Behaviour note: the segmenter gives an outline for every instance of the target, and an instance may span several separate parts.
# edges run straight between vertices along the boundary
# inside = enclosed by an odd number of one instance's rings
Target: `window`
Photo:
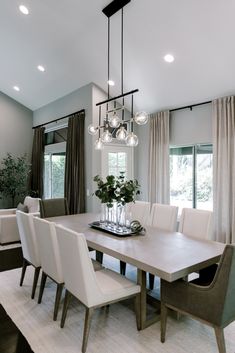
[[[45,154],[44,157],[44,197],[47,198],[57,198],[64,197],[64,183],[65,161],[65,153],[61,152],[62,153],[55,153]]]
[[[133,175],[133,151],[134,150],[129,147],[120,145],[113,145],[115,144],[111,145],[105,146],[103,151],[102,152],[102,176],[105,177],[108,175],[120,176],[120,172],[124,172],[127,179],[132,179]]]
[[[180,206],[179,207],[180,214],[183,207],[190,207],[208,210],[212,210],[213,206],[212,181],[212,160],[213,156],[212,151],[212,145],[199,145],[180,147],[170,148],[170,201],[172,205]]]

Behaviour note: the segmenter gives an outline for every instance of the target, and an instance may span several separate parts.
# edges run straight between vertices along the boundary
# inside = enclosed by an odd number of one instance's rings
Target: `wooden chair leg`
[[[121,274],[125,276],[126,272],[126,263],[122,261],[120,261],[120,274]]]
[[[161,303],[161,342],[164,343],[165,341],[166,328],[167,318],[167,314],[168,310],[166,306],[162,301]]]
[[[57,284],[57,288],[55,301],[54,310],[53,320],[56,321],[57,319],[58,311],[61,298],[63,287],[63,283],[59,283],[61,284]]]
[[[26,270],[28,265],[28,262],[23,258],[22,270],[21,275],[20,282],[20,286],[24,285],[23,284],[24,279]]]
[[[72,296],[70,292],[67,290],[66,289],[64,302],[62,314],[60,327],[63,328],[65,323],[68,307]]]
[[[40,267],[36,267],[38,268],[35,268],[34,277],[32,291],[31,298],[34,299],[36,289],[39,275],[40,271]]]
[[[140,300],[140,294],[137,294],[135,298],[135,310],[136,318],[137,330],[141,330],[141,324],[140,305],[139,306]]]
[[[103,253],[99,251],[96,251],[96,261],[97,261],[102,264],[103,262]]]
[[[219,327],[216,327],[214,328],[217,342],[219,353],[226,353],[226,348],[225,344],[224,333],[223,329]]]
[[[42,271],[41,281],[39,295],[38,300],[38,304],[42,303],[41,302],[44,290],[47,277],[47,275],[43,272]]]
[[[154,282],[155,276],[153,274],[149,273],[149,287],[152,291],[154,287]]]
[[[85,318],[84,327],[83,336],[82,349],[82,353],[85,353],[86,351],[90,328],[91,320],[94,308],[86,308]]]

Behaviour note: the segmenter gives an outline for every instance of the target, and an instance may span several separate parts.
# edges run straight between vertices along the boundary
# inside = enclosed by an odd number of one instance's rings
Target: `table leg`
[[[146,309],[147,311],[146,305],[147,301],[146,282],[146,272],[139,269],[137,271],[137,283],[141,286],[141,290],[139,298],[139,302],[140,318],[140,328],[142,331],[145,327],[146,323]]]

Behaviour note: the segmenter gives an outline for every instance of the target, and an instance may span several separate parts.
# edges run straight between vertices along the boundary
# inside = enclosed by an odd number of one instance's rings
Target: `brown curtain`
[[[65,197],[67,198],[70,214],[82,213],[85,212],[85,172],[84,137],[84,133],[85,113],[78,113],[70,117],[68,123],[68,131],[66,151],[65,178]]]
[[[33,196],[42,198],[43,192],[43,178],[44,156],[44,134],[45,128],[43,127],[39,127],[34,130],[34,135],[32,152],[31,169],[31,191]]]

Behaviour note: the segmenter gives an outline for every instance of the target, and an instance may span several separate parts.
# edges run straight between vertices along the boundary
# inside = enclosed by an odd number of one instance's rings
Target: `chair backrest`
[[[163,204],[156,203],[152,205],[150,220],[150,224],[151,226],[170,231],[176,231],[177,229],[177,223],[178,207],[164,204]]]
[[[40,200],[39,205],[40,203],[40,214],[41,218],[57,217],[58,216],[68,215],[69,213],[68,205],[67,203],[67,199],[65,198],[57,198],[55,199],[50,199]]]
[[[204,310],[208,311],[213,319],[211,321],[215,324],[222,327],[226,326],[235,319],[235,307],[234,303],[235,293],[235,245],[226,245],[225,249],[220,262],[216,273],[214,279],[211,284],[208,293],[209,294],[207,306]]]
[[[24,200],[24,205],[28,207],[28,212],[31,213],[35,213],[39,212],[39,204],[40,198],[33,198],[29,196],[26,196]]]
[[[55,228],[55,224],[53,222],[49,222],[40,218],[34,217],[33,221],[34,223],[36,237],[38,245],[42,269],[47,275],[53,279],[58,283],[63,283],[63,277],[61,263],[59,248],[58,241]]]
[[[37,241],[36,240],[35,231],[33,221],[33,215],[27,214],[23,212],[19,211],[16,211],[16,215],[19,232],[21,241],[22,249],[24,258],[31,263],[36,267],[40,267],[40,260]]]
[[[145,225],[149,222],[150,212],[150,202],[140,201],[135,201],[135,203],[132,203],[128,204],[128,212],[132,213],[131,214],[131,220],[137,220],[142,224],[140,225]]]
[[[179,227],[179,232],[189,236],[206,239],[210,239],[212,234],[212,220],[213,212],[205,210],[201,210],[188,208],[183,208],[180,220]]]
[[[58,238],[61,259],[62,269],[64,277],[65,287],[84,304],[88,307],[90,307],[96,304],[102,300],[102,294],[98,284],[92,262],[90,258],[86,240],[84,235],[80,233],[77,233],[61,226],[56,225],[56,231]]]

